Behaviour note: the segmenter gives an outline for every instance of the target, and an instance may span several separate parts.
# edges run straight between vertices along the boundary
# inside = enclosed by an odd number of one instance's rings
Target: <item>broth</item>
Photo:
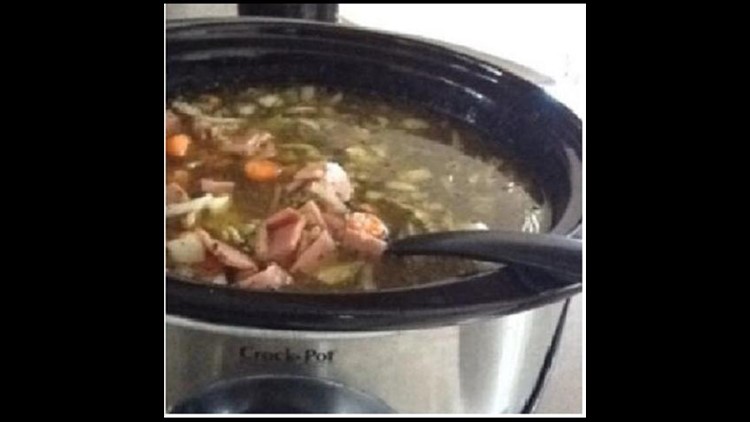
[[[406,286],[470,274],[482,270],[486,264],[460,259],[421,257],[396,258],[380,256],[387,240],[425,232],[473,229],[544,231],[550,226],[550,212],[518,165],[488,149],[470,128],[420,109],[374,97],[312,86],[252,87],[240,92],[221,91],[171,100],[167,114],[167,270],[200,282],[254,289],[276,289],[294,291],[367,290]]]

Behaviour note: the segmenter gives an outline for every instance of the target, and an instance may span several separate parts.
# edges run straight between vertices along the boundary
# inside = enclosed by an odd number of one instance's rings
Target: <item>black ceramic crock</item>
[[[533,174],[553,212],[553,233],[574,236],[580,232],[582,217],[582,125],[577,116],[538,87],[516,75],[473,56],[427,42],[392,34],[322,23],[272,18],[236,18],[177,21],[167,23],[167,97],[219,87],[260,83],[313,83],[358,92],[372,93],[420,106],[466,123],[483,134],[490,150],[512,154]],[[167,313],[222,324],[284,329],[339,331],[421,328],[519,312],[565,299],[581,291],[581,284],[561,286],[545,274],[508,266],[496,271],[455,280],[440,281],[416,287],[363,293],[311,294],[276,292],[255,292],[193,284],[167,274]]]

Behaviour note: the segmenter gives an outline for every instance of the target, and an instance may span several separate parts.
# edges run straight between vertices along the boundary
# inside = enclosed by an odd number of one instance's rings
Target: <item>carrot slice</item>
[[[186,155],[188,147],[191,142],[190,137],[184,134],[179,134],[168,138],[166,141],[166,153],[171,156],[176,157],[182,157]]]
[[[266,182],[276,180],[280,174],[282,169],[280,165],[270,160],[250,160],[245,164],[244,171],[247,178],[252,181],[259,182]]]

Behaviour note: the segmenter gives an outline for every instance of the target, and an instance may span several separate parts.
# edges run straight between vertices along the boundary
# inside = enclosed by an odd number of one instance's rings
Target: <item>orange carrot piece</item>
[[[280,165],[270,160],[250,160],[245,164],[244,171],[247,178],[252,181],[259,182],[266,182],[276,180],[280,174],[282,169]]]
[[[182,157],[186,155],[189,146],[191,142],[190,137],[184,134],[179,134],[168,138],[166,141],[166,153],[171,156],[176,157]]]

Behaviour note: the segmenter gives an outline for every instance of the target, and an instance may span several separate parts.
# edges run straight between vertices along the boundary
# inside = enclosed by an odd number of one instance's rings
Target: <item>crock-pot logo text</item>
[[[332,363],[335,353],[333,350],[327,351],[321,351],[314,349],[309,349],[299,352],[286,348],[282,350],[271,351],[267,350],[259,350],[248,346],[245,346],[240,348],[240,356],[255,363],[288,363],[311,364],[323,364]]]

